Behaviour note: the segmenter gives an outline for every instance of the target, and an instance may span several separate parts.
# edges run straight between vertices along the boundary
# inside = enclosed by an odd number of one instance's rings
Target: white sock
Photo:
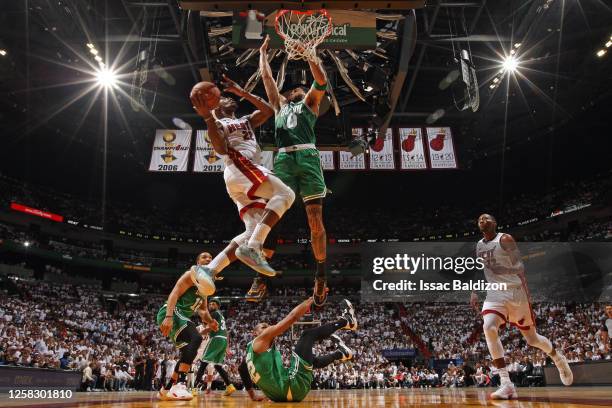
[[[207,389],[211,389],[212,382],[207,382]]]
[[[222,270],[230,264],[230,261],[225,252],[226,251],[223,251],[217,255],[207,266],[209,268],[213,270],[217,273],[221,272]]]
[[[497,370],[500,376],[501,385],[503,386],[504,385],[511,382],[508,371],[507,367],[505,367]]]
[[[257,224],[255,229],[248,242],[248,247],[259,250],[263,245],[263,243],[268,235],[271,229],[271,227],[261,222]]]

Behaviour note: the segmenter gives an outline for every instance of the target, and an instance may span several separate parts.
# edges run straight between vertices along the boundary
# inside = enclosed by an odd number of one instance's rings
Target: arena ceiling
[[[186,95],[204,67],[215,77],[225,68],[233,78],[244,84],[255,70],[256,56],[237,68],[236,60],[244,50],[232,50],[229,15],[191,13],[180,9],[177,1],[112,0],[28,0],[2,5],[0,48],[7,52],[0,59],[0,90],[5,96],[1,101],[0,123],[17,151],[41,149],[37,154],[44,154],[46,142],[55,146],[52,155],[70,151],[76,158],[81,150],[109,151],[110,156],[144,165],[148,161],[153,128],[174,127],[172,120],[177,117],[197,128],[202,126],[193,112]],[[417,29],[416,42],[394,110],[391,123],[426,125],[436,111],[437,123],[453,126],[464,163],[545,137],[553,138],[565,125],[579,122],[588,111],[603,112],[610,103],[612,73],[609,54],[597,56],[612,34],[612,8],[601,0],[453,1],[431,0],[415,11]],[[365,102],[356,97],[339,75],[337,65],[329,58],[324,59],[343,113],[338,119],[331,108],[318,124],[322,144],[344,144],[343,129],[370,123],[374,114],[386,114],[394,76],[400,68],[400,54],[408,49],[401,40],[410,10],[378,10],[379,52],[337,53],[347,67],[351,78],[365,96]],[[477,112],[457,110],[449,90],[440,90],[440,82],[457,67],[452,57],[462,49],[470,50],[480,86],[480,107]],[[116,70],[123,84],[105,108],[104,92],[95,87],[96,56]],[[500,75],[503,59],[512,52],[520,64],[516,73]],[[144,49],[148,51],[146,78],[134,75]],[[290,81],[299,81],[302,65],[290,65],[286,74]],[[134,108],[134,98],[150,108]],[[98,55],[91,54],[88,43],[98,49]],[[264,94],[260,84],[254,92]],[[275,70],[282,59],[274,62]],[[211,35],[201,36],[206,29]]]

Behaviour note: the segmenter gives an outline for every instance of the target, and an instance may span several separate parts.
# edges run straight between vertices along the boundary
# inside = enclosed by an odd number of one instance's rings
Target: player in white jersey
[[[517,398],[516,389],[510,379],[504,356],[504,350],[499,337],[498,329],[507,322],[519,329],[528,345],[538,348],[548,354],[558,368],[561,380],[567,387],[573,383],[573,375],[565,357],[559,351],[555,349],[550,341],[536,332],[535,323],[535,317],[531,307],[529,293],[525,278],[523,262],[515,241],[511,235],[497,232],[497,223],[494,217],[488,214],[482,214],[478,219],[478,226],[484,238],[478,242],[476,250],[477,257],[482,258],[485,266],[484,271],[488,283],[505,283],[507,290],[488,291],[483,306],[481,313],[483,317],[483,328],[488,348],[492,358],[492,363],[498,370],[500,376],[501,384],[497,390],[491,394],[491,399],[508,399]],[[478,296],[473,292],[470,300],[473,307],[478,311]]]
[[[270,230],[291,206],[295,198],[293,191],[261,164],[261,152],[253,130],[264,124],[274,113],[272,107],[262,99],[246,91],[224,75],[225,92],[232,93],[252,103],[257,109],[250,114],[239,118],[234,117],[239,104],[234,99],[225,96],[221,97],[218,107],[211,111],[208,107],[204,95],[200,93],[189,95],[197,113],[204,118],[207,125],[210,141],[215,151],[224,157],[225,165],[224,178],[229,196],[237,205],[239,214],[245,225],[245,231],[234,238],[227,247],[212,260],[208,266],[215,276],[231,263],[238,258],[259,273],[268,276],[275,276],[276,272],[270,267],[262,253],[262,245]]]

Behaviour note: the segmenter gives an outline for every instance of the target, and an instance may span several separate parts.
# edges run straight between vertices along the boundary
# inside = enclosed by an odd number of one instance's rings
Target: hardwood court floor
[[[487,398],[492,389],[478,389],[474,388],[460,389],[349,390],[333,391],[312,391],[302,403],[291,403],[251,402],[245,393],[238,391],[230,397],[222,397],[220,392],[214,392],[209,396],[201,395],[188,402],[159,402],[153,392],[93,393],[77,393],[69,400],[40,400],[36,401],[10,400],[7,394],[0,395],[0,407],[67,408],[95,407],[100,408],[170,408],[174,407],[197,408],[209,406],[235,408],[246,407],[285,408],[283,407],[362,408],[368,407],[395,408],[414,406],[421,407],[464,407],[469,406],[549,408],[566,407],[570,408],[612,406],[612,387],[547,387],[545,388],[518,388],[519,399],[512,401],[492,401]]]

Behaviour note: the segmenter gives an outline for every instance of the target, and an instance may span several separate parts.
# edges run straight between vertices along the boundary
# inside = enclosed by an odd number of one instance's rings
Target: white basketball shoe
[[[505,400],[514,399],[518,398],[515,387],[513,383],[509,382],[510,383],[503,384],[494,392],[490,394],[490,399],[498,399]]]
[[[169,390],[161,389],[158,395],[160,400],[169,401],[189,401],[193,399],[192,393],[188,391],[184,383],[176,383]]]
[[[557,368],[559,372],[562,383],[566,386],[570,386],[573,382],[573,373],[564,355],[558,350],[556,350],[556,358],[552,358],[554,363]]]

